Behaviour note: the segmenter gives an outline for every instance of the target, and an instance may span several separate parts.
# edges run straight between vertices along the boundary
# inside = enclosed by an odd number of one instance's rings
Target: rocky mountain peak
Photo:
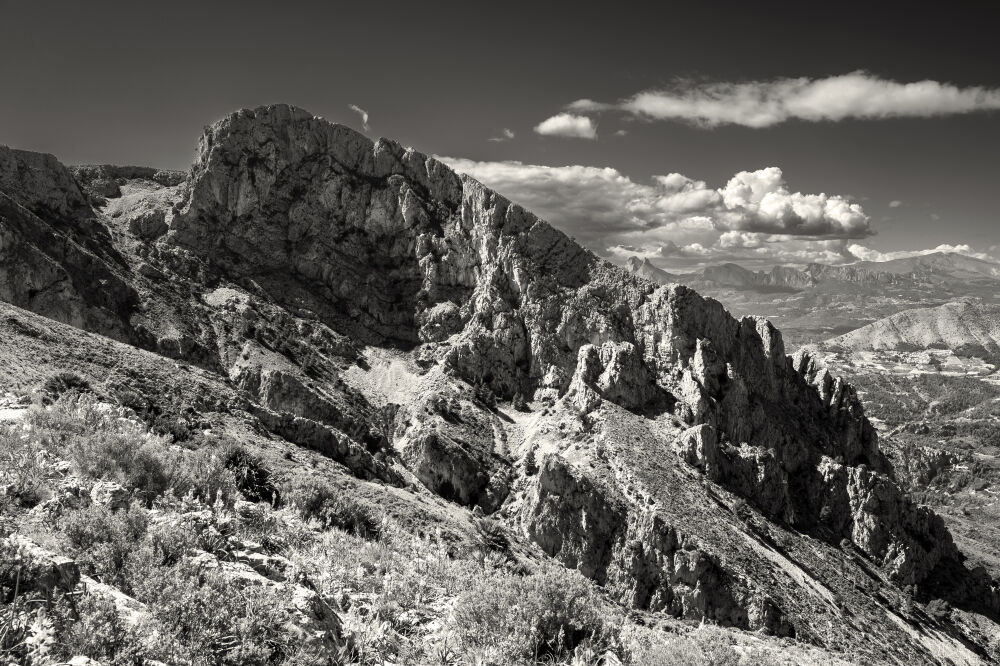
[[[494,515],[554,559],[587,575],[631,606],[788,634],[819,617],[794,592],[766,577],[752,579],[740,563],[784,567],[798,582],[808,575],[783,553],[809,553],[808,538],[832,557],[845,541],[893,585],[910,585],[994,615],[1000,610],[996,585],[980,572],[969,572],[939,517],[909,500],[898,487],[856,392],[805,352],[789,358],[780,332],[763,317],[734,318],[721,304],[679,284],[658,285],[641,273],[653,266],[630,261],[631,272],[603,261],[533,214],[435,159],[386,139],[376,141],[288,105],[237,111],[206,129],[187,177],[101,167],[74,175],[49,157],[0,152],[0,189],[20,203],[1,210],[6,243],[0,296],[18,306],[198,366],[234,392],[227,409],[247,414],[260,431],[329,456],[355,477],[387,484],[395,497],[417,484],[441,501]],[[788,537],[783,548],[745,526],[729,507],[737,498]],[[723,265],[712,275],[748,279],[758,274]],[[828,570],[822,584],[858,594]],[[774,279],[801,281],[804,274],[778,270]],[[495,407],[496,400],[528,411]]]

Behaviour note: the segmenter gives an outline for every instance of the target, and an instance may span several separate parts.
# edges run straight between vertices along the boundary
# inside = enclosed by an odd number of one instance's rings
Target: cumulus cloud
[[[860,237],[870,234],[869,219],[860,205],[836,195],[791,193],[786,186],[781,169],[774,166],[751,172],[743,171],[736,174],[720,192],[724,206],[719,211],[720,226],[732,229],[761,232],[811,236],[846,237]]]
[[[861,207],[840,196],[805,194],[790,191],[780,169],[773,167],[751,172],[739,172],[722,188],[713,188],[705,182],[677,173],[655,176],[647,183],[638,183],[615,169],[574,165],[557,167],[526,164],[517,161],[489,162],[440,157],[458,171],[465,172],[533,211],[602,256],[624,258],[626,253],[649,257],[671,257],[680,265],[726,256],[743,257],[759,262],[773,256],[794,263],[825,260],[853,261],[857,259],[845,251],[846,239],[860,239],[873,234]]]
[[[492,142],[503,142],[511,140],[515,137],[515,132],[508,128],[504,128],[499,136],[489,138],[488,140]]]
[[[567,110],[579,113],[589,113],[616,110],[653,120],[678,120],[709,127],[729,124],[757,128],[771,126],[794,119],[813,122],[851,119],[880,119],[898,117],[929,117],[987,111],[1000,109],[1000,89],[976,86],[964,88],[932,80],[904,83],[878,77],[862,70],[846,74],[816,79],[805,77],[743,82],[700,82],[682,80],[665,89],[643,91],[618,103],[604,103],[584,98],[570,104]]]
[[[363,128],[366,132],[369,131],[369,124],[368,126],[369,115],[367,111],[354,104],[350,104],[348,108],[359,115],[360,119],[361,119]]]
[[[889,202],[888,206],[891,208],[897,208],[901,206],[903,202],[899,200],[893,200]]]
[[[597,139],[596,127],[590,117],[568,113],[560,113],[543,121],[534,128],[535,132],[541,135],[589,139]]]

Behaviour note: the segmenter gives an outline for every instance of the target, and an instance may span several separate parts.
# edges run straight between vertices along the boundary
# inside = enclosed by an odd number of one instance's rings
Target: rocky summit
[[[12,400],[5,418],[36,433],[68,427],[71,434],[39,438],[53,471],[38,500],[4,505],[3,536],[54,558],[73,557],[91,573],[58,584],[115,600],[111,612],[166,626],[162,597],[103,569],[75,532],[59,526],[73,510],[137,515],[150,527],[166,520],[176,532],[219,533],[212,548],[193,542],[156,560],[169,572],[181,560],[221,573],[230,588],[279,590],[291,625],[309,638],[318,663],[349,663],[375,651],[393,663],[428,663],[446,630],[458,637],[452,663],[530,663],[544,653],[585,663],[791,663],[981,664],[1000,659],[1000,586],[982,569],[971,569],[939,517],[904,494],[855,390],[806,352],[787,356],[780,332],[763,318],[733,318],[719,302],[604,262],[528,211],[437,160],[387,139],[376,141],[294,107],[279,105],[238,111],[206,128],[187,174],[118,166],[63,167],[54,157],[0,147],[0,337],[4,353],[0,378]],[[503,553],[506,585],[523,585],[552,570],[576,570],[592,598],[647,642],[688,640],[700,623],[718,625],[730,661],[664,661],[574,620],[560,625],[551,641],[539,628],[533,654],[505,662],[480,644],[468,591],[430,586],[425,601],[400,609],[372,605],[390,593],[392,575],[440,546],[447,568],[472,549]],[[153,495],[135,477],[107,478],[71,445],[86,428],[67,416],[104,410],[128,425],[131,440],[171,455],[172,469],[211,451],[219,437],[240,442],[239,499],[227,503],[171,481]],[[398,559],[372,565],[371,586],[329,582],[344,565],[320,559],[323,532],[346,525],[356,534],[397,531]],[[302,520],[303,478],[333,486],[341,504],[362,501],[378,510],[372,523]],[[249,536],[226,532],[223,525],[272,525]],[[393,640],[363,642],[379,624]],[[69,477],[83,489],[57,489]],[[59,587],[39,575],[39,590]]]

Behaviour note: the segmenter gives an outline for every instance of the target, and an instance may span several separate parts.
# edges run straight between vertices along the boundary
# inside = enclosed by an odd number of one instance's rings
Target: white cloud
[[[866,247],[859,244],[851,244],[846,248],[849,253],[861,261],[882,262],[915,257],[938,253],[954,253],[996,263],[997,259],[989,254],[977,251],[968,244],[942,244],[932,248],[917,250],[907,250],[883,252]]]
[[[511,140],[515,137],[515,132],[508,128],[503,128],[503,129],[500,135],[495,137],[492,137],[488,140],[492,142],[503,142]]]
[[[901,206],[902,206],[903,202],[899,200],[893,200],[889,202],[888,206],[891,208],[897,208]]]
[[[525,164],[517,161],[487,162],[440,157],[457,171],[465,172],[546,219],[603,257],[618,257],[623,251],[644,256],[669,256],[692,261],[714,257],[739,256],[758,262],[773,256],[792,263],[823,260],[853,261],[857,259],[843,251],[847,238],[860,239],[872,234],[862,208],[839,196],[790,193],[779,168],[737,173],[723,188],[713,188],[701,181],[676,173],[653,177],[648,184],[635,182],[615,169],[573,165],[557,167]]]
[[[534,131],[539,134],[549,136],[558,136],[575,138],[596,139],[596,127],[589,117],[567,113],[560,113],[545,120],[535,127]]]
[[[781,168],[769,167],[752,172],[738,172],[720,192],[724,206],[719,212],[720,226],[732,229],[761,232],[813,236],[844,237],[861,237],[870,233],[869,219],[860,205],[836,195],[791,193],[786,187]]]
[[[644,91],[613,105],[584,99],[571,103],[567,108],[577,112],[596,112],[617,110],[654,120],[680,120],[708,127],[731,124],[757,128],[770,126],[794,119],[816,122],[850,119],[879,119],[897,117],[928,117],[996,110],[1000,108],[1000,89],[976,86],[963,88],[932,80],[903,83],[881,78],[862,71],[818,79],[802,78],[783,78],[765,81],[701,83],[683,80],[666,89]]]
[[[368,126],[369,115],[367,111],[354,104],[350,104],[348,108],[358,114],[361,119],[364,131],[369,131],[369,124]]]

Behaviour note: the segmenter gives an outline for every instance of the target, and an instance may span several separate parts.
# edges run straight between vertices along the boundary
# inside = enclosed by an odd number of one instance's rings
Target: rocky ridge
[[[996,585],[982,571],[970,572],[939,518],[908,500],[896,485],[856,393],[805,353],[787,357],[780,333],[763,318],[735,319],[718,303],[680,285],[660,286],[601,261],[531,213],[433,159],[386,139],[376,141],[292,107],[275,106],[237,112],[207,128],[185,180],[153,171],[67,170],[48,156],[2,151],[3,232],[25,265],[4,277],[3,299],[51,318],[199,366],[227,382],[245,401],[244,410],[275,436],[324,452],[357,476],[402,486],[409,474],[445,500],[497,515],[549,556],[595,580],[624,605],[842,646],[863,638],[838,609],[828,637],[813,628],[837,598],[848,599],[873,623],[885,622],[882,609],[865,606],[855,589],[817,562],[807,575],[799,564],[806,540],[861,578],[947,600],[962,609],[995,617],[1000,610]],[[379,349],[404,353],[415,366],[414,386],[382,429],[373,427],[383,406],[377,393],[353,379],[378,372]],[[495,400],[528,402],[529,415],[494,408]],[[927,649],[911,638],[901,638],[903,653],[923,659]],[[799,600],[802,587],[825,590],[818,605]],[[943,630],[964,636],[956,624]]]

